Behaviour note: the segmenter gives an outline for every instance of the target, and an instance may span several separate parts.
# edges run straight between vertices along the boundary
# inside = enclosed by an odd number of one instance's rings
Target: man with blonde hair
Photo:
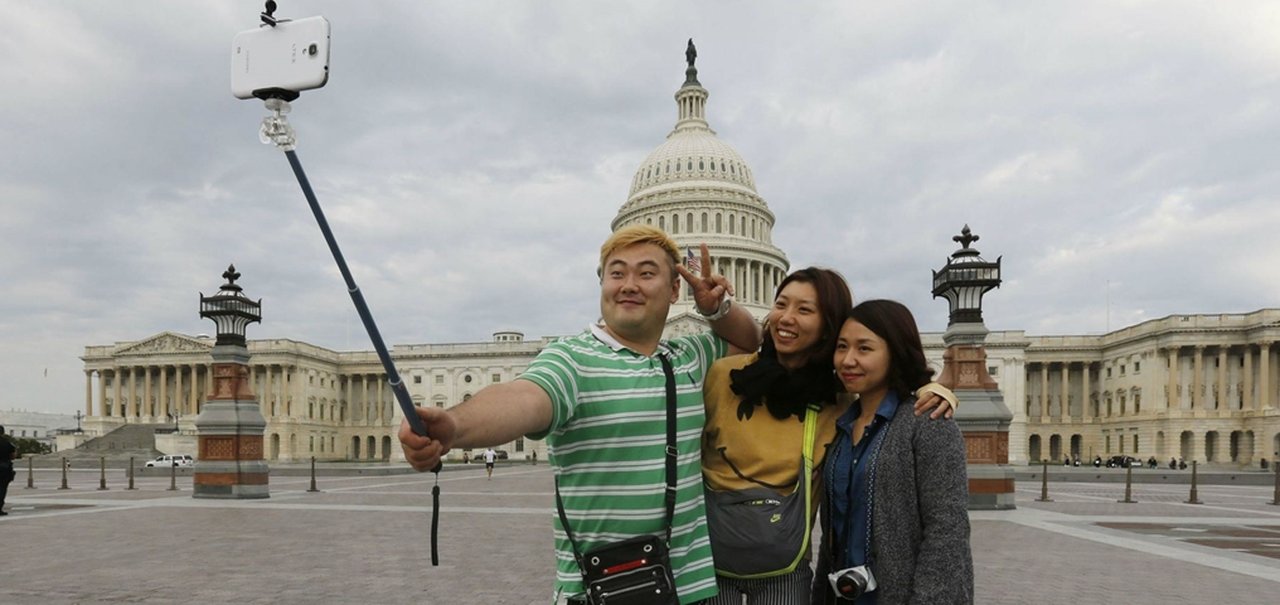
[[[747,311],[732,304],[732,286],[724,277],[711,274],[708,248],[701,246],[703,274],[698,277],[681,265],[679,249],[665,232],[646,225],[620,228],[601,247],[599,268],[601,321],[575,336],[562,339],[544,348],[516,380],[484,388],[467,401],[449,409],[417,408],[430,436],[418,436],[403,422],[398,434],[408,461],[418,471],[432,470],[449,449],[493,446],[524,436],[546,440],[566,519],[579,552],[639,535],[669,536],[670,561],[680,604],[696,603],[717,593],[705,518],[699,451],[704,420],[703,381],[712,362],[728,354],[753,351],[760,345],[759,327]],[[581,571],[560,516],[554,519],[557,571],[555,590],[557,603],[585,603]],[[710,321],[712,332],[662,340],[668,310],[678,297],[682,277],[691,284],[697,309]],[[677,438],[675,511],[668,528],[666,503],[667,379],[674,380]]]

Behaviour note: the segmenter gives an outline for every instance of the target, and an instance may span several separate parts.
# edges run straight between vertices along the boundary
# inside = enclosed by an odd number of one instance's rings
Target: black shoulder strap
[[[672,365],[665,353],[657,355],[665,376],[666,406],[666,437],[665,462],[666,486],[664,504],[665,508],[666,542],[669,548],[672,528],[677,490],[676,470],[679,450],[676,446],[677,412],[676,381]],[[581,553],[570,527],[559,490],[558,475],[555,479],[555,491],[557,512],[580,569],[582,568]]]
[[[666,380],[666,394],[667,404],[666,425],[667,433],[666,456],[666,477],[667,483],[665,499],[666,515],[666,541],[669,547],[672,528],[675,502],[677,493],[676,480],[676,472],[678,453],[676,445],[677,419],[677,407],[676,380],[671,363],[665,354],[659,354],[659,360],[662,365]]]

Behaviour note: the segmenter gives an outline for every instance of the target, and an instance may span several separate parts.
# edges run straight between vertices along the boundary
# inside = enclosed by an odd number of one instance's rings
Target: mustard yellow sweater
[[[702,444],[702,459],[704,479],[711,488],[719,490],[733,490],[759,486],[738,477],[729,462],[744,475],[774,486],[786,486],[778,491],[784,495],[794,491],[800,467],[804,433],[804,421],[793,415],[780,420],[772,416],[764,406],[757,406],[750,419],[739,420],[737,415],[740,399],[730,388],[729,372],[744,367],[758,359],[755,353],[722,358],[711,366],[704,385],[706,420]],[[834,440],[836,429],[835,422],[848,406],[847,402],[821,406],[815,443],[813,488],[816,496],[822,462],[828,445]]]

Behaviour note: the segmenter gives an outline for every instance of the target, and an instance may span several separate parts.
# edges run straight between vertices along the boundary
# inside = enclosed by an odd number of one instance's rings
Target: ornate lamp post
[[[263,435],[266,424],[255,395],[251,392],[245,331],[248,324],[261,321],[260,302],[247,299],[236,281],[240,276],[232,264],[222,276],[227,280],[216,295],[200,298],[200,317],[212,319],[218,328],[213,352],[213,389],[195,422],[198,434],[199,458],[193,477],[193,497],[240,499],[269,497],[268,468],[263,458]]]
[[[1008,428],[1013,416],[1005,404],[997,384],[988,373],[986,352],[983,344],[988,331],[982,320],[981,305],[983,295],[1001,284],[1001,259],[991,262],[982,259],[977,250],[970,245],[980,238],[965,225],[960,235],[953,238],[962,247],[952,254],[943,268],[933,272],[933,296],[948,299],[950,309],[949,325],[944,335],[944,368],[938,381],[954,390],[960,403],[956,419],[964,434],[967,454],[970,509],[1015,509],[1013,471],[1008,465]]]

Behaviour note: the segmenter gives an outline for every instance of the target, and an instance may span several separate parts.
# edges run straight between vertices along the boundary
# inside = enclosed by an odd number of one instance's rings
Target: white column
[[[1179,394],[1177,388],[1179,384],[1179,347],[1168,347],[1168,386],[1167,405],[1168,409],[1181,409],[1181,403]]]
[[[129,369],[129,396],[127,417],[136,417],[138,414],[137,389],[137,384],[136,367],[131,366]]]
[[[113,381],[114,397],[112,403],[112,410],[109,416],[114,416],[117,412],[124,416],[124,409],[122,406],[122,379],[120,367],[116,366],[113,370]]]
[[[266,417],[274,420],[278,414],[278,407],[276,401],[276,393],[274,384],[274,377],[275,373],[271,364],[265,365],[264,394],[264,399],[269,413]]]
[[[1070,418],[1069,407],[1069,362],[1063,361],[1061,368],[1061,397],[1059,409],[1059,417],[1061,421],[1066,421]]]
[[[98,394],[100,416],[105,417],[109,416],[106,394],[106,385],[105,380],[106,376],[106,372],[102,370],[98,370]]]
[[[190,364],[191,383],[189,389],[189,396],[184,413],[186,415],[194,414],[197,406],[198,398],[198,364]]]
[[[345,424],[354,424],[354,408],[352,384],[352,376],[346,374],[343,387],[345,391],[345,395],[343,407],[345,411],[343,415]]]
[[[1091,403],[1090,388],[1090,362],[1087,361],[1083,363],[1082,372],[1082,419],[1086,423],[1091,421],[1090,407]]]
[[[172,414],[171,401],[168,395],[167,365],[161,365],[158,367],[159,375],[159,388],[158,401],[159,413],[163,416],[167,416]]]
[[[187,412],[187,396],[182,389],[182,366],[174,365],[173,368],[173,413],[178,414],[182,414]]]
[[[1203,379],[1203,355],[1204,347],[1200,345],[1194,346],[1192,389],[1191,405],[1193,410],[1199,411],[1205,408],[1202,391]]]
[[[380,426],[386,424],[385,410],[386,404],[387,386],[388,382],[385,374],[379,374],[377,377],[378,390],[377,391],[377,422]]]
[[[1041,369],[1040,406],[1040,423],[1048,422],[1049,417],[1048,402],[1048,370],[1049,366],[1048,362],[1041,362]],[[1041,445],[1045,448],[1045,443]]]
[[[85,370],[85,412],[87,416],[93,416],[93,393],[92,382],[93,370]]]
[[[1242,408],[1259,410],[1261,407],[1259,401],[1255,398],[1253,390],[1253,344],[1246,343],[1242,349],[1243,362],[1242,377]]]
[[[305,399],[302,395],[301,374],[300,368],[296,366],[289,366],[287,375],[288,393],[286,398],[288,411],[291,418],[299,416],[301,406],[305,404]],[[300,404],[298,408],[293,407],[294,403]]]
[[[1227,401],[1227,348],[1220,345],[1218,353],[1217,392],[1217,409],[1229,409]]]
[[[359,407],[360,413],[360,419],[363,424],[367,425],[369,420],[368,407],[369,405],[368,374],[361,373],[359,376],[360,380],[360,403]]]
[[[144,396],[142,404],[143,412],[142,416],[155,417],[155,412],[154,405],[152,401],[154,396],[152,378],[152,366],[145,366],[143,369],[145,373],[144,376]]]
[[[1260,345],[1259,372],[1258,388],[1259,394],[1259,409],[1269,409],[1274,407],[1273,395],[1271,391],[1271,386],[1270,376],[1272,369],[1270,359],[1270,342],[1263,341]]]

